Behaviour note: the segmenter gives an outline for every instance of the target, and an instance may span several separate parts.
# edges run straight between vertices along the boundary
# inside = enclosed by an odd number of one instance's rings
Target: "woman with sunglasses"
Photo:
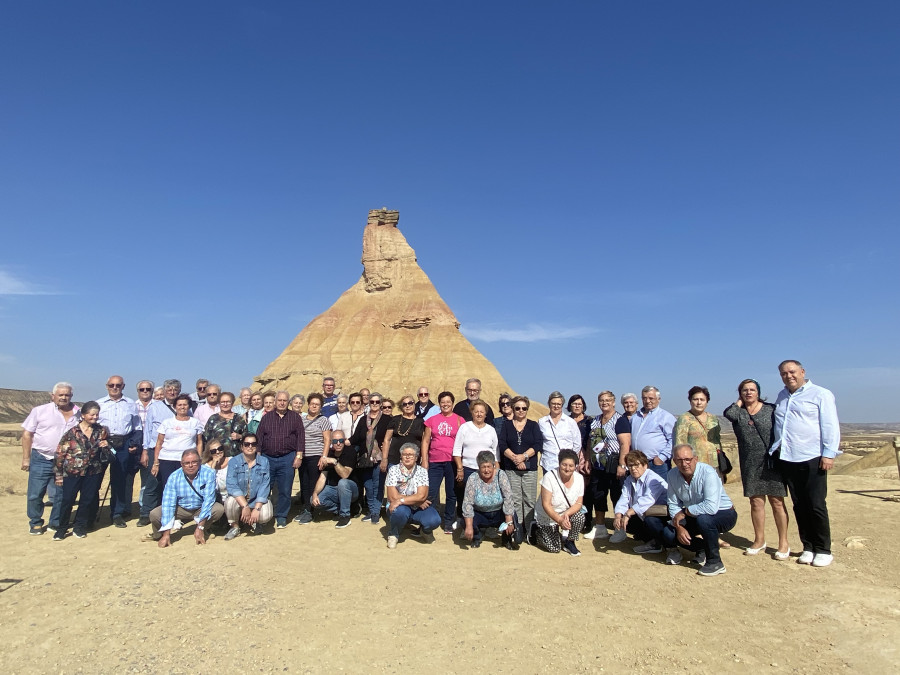
[[[407,443],[412,443],[420,449],[425,430],[424,421],[415,415],[415,399],[410,395],[403,395],[400,400],[400,415],[394,416],[390,421],[382,446],[382,455],[381,470],[386,473],[392,465],[400,463],[400,447]]]
[[[250,529],[249,534],[256,534],[261,526],[273,518],[273,506],[268,497],[271,483],[268,458],[258,454],[258,440],[255,434],[246,433],[241,440],[241,453],[229,461],[226,481],[227,495],[225,502],[225,511],[230,528],[224,539],[230,541],[240,534],[242,524],[248,525]]]
[[[227,471],[230,458],[225,450],[224,444],[220,440],[216,439],[204,444],[204,449],[201,458],[202,463],[212,469],[216,474],[216,484],[218,501],[224,503],[227,493],[226,485]]]
[[[368,513],[363,520],[369,520],[374,524],[379,524],[385,478],[386,474],[381,472],[382,447],[391,417],[383,413],[381,393],[374,392],[369,395],[369,413],[358,423],[350,441],[350,445],[359,448],[357,469],[363,482],[363,486],[368,507]]]
[[[311,499],[321,471],[326,463],[324,459],[330,451],[332,429],[330,423],[326,417],[320,414],[324,401],[324,395],[314,392],[307,395],[307,414],[303,421],[305,429],[305,445],[299,470],[301,486],[301,511],[293,520],[300,524],[307,524],[312,522]]]
[[[233,408],[235,398],[232,392],[222,392],[219,396],[219,411],[210,416],[204,428],[204,442],[208,444],[214,440],[218,440],[222,446],[226,457],[233,457],[240,452],[239,442],[242,436],[247,430],[247,425],[243,417],[236,413]]]
[[[530,401],[526,396],[517,396],[511,400],[513,415],[512,420],[504,425],[498,436],[498,448],[501,458],[500,465],[509,480],[519,528],[516,541],[521,542],[533,522],[538,483],[537,476],[538,463],[537,454],[543,444],[543,438],[537,422],[527,419]]]
[[[498,437],[500,436],[505,423],[513,419],[513,412],[510,394],[504,392],[499,395],[498,402],[499,415],[493,419],[493,424]]]

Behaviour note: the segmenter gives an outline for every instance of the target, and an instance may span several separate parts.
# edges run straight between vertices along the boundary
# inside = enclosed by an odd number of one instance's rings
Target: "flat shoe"
[[[755,548],[749,547],[744,551],[744,555],[749,556],[754,556],[766,550],[767,545],[765,542],[759,547]]]
[[[776,551],[773,555],[774,559],[779,560],[787,560],[790,558],[791,550],[789,547],[786,552]]]

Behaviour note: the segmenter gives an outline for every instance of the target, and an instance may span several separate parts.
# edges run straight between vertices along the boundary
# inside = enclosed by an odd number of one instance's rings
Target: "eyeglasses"
[[[430,395],[426,392],[424,393],[420,393],[419,392],[418,397],[426,397],[426,398]]]
[[[513,408],[514,410],[520,412],[526,411],[529,409],[526,407],[517,406]]]
[[[224,453],[224,448],[220,447],[216,447],[216,448],[209,449],[211,454],[215,454]]]
[[[407,458],[414,458],[416,457],[416,453],[401,453],[401,456]]]
[[[465,391],[468,393],[472,394],[476,394],[480,393],[481,390],[479,389],[468,389],[468,387]]]
[[[184,466],[188,466],[197,465],[200,463],[197,459],[192,461],[185,461],[180,463]]]
[[[154,390],[151,388],[138,388],[138,391],[141,392],[151,392]]]
[[[107,388],[117,388],[121,389],[124,385],[125,384],[119,383],[113,383],[109,384],[106,384]]]
[[[242,445],[244,447],[256,447],[258,446],[258,442],[243,442]]]
[[[562,403],[558,402],[551,402],[549,405],[550,408],[560,408],[562,407]]]
[[[377,406],[381,404],[381,401],[376,399],[373,399],[368,402],[373,406]]]
[[[401,401],[401,406],[405,407],[408,406],[412,406],[414,405],[414,401],[403,401],[402,403]]]
[[[361,401],[359,401],[353,400],[355,401],[350,401],[349,405],[361,405]]]
[[[220,392],[213,392],[211,391],[207,393],[208,398],[209,397],[216,396],[219,396]]]
[[[197,386],[197,390],[200,391],[204,391],[208,388],[205,386]]]
[[[331,442],[332,445],[341,445],[344,443],[344,439],[332,439]]]

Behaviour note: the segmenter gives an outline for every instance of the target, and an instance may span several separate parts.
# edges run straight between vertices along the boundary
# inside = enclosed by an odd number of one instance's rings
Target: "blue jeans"
[[[436,509],[439,500],[441,481],[444,485],[445,503],[444,508],[443,523],[444,529],[449,529],[455,520],[456,516],[455,467],[453,461],[446,461],[442,462],[431,462],[428,469],[429,483],[429,494],[428,499]]]
[[[695,517],[687,517],[681,522],[691,535],[691,542],[686,548],[694,552],[705,551],[707,563],[721,562],[719,547],[719,533],[729,531],[735,526],[737,519],[737,511],[733,508],[723,509],[712,515],[702,514]],[[668,549],[679,545],[673,525],[667,525],[662,532],[663,542]],[[702,540],[697,536],[702,535]]]
[[[121,447],[115,447],[116,455],[110,458],[110,514],[112,519],[118,516],[130,518],[132,505],[134,478],[139,468],[140,449],[133,453],[128,450],[128,441],[126,440]]]
[[[399,537],[401,531],[407,524],[411,522],[419,525],[424,533],[428,533],[441,526],[441,518],[436,509],[432,505],[425,509],[421,509],[404,505],[400,505],[390,513],[390,536]]]
[[[337,486],[326,485],[319,494],[320,508],[331,513],[336,513],[341,517],[350,517],[350,504],[358,498],[358,488],[355,482],[349,479],[340,479]]]
[[[278,457],[266,456],[269,462],[271,482],[277,486],[278,496],[274,511],[274,515],[277,521],[286,519],[291,505],[291,493],[295,472],[293,465],[297,452],[291,452],[285,455]]]
[[[41,456],[36,450],[32,449],[29,466],[27,492],[27,513],[31,527],[40,527],[44,526],[43,515],[44,508],[43,501],[45,494],[53,497],[53,506],[51,510],[49,526],[59,527],[60,506],[62,501],[62,491],[57,489],[55,484],[54,461]]]
[[[150,511],[161,504],[161,488],[156,476],[153,476],[151,470],[154,451],[152,447],[148,451],[148,467],[140,467],[141,487],[139,500],[140,504],[140,518],[149,518]]]
[[[473,544],[482,540],[481,529],[489,527],[498,527],[504,522],[505,518],[503,511],[499,510],[490,512],[483,512],[475,510],[473,516]]]
[[[373,516],[380,514],[381,502],[378,496],[378,485],[380,470],[377,464],[373,467],[359,470],[362,483],[362,487],[365,493],[369,514]]]
[[[659,465],[655,464],[652,458],[649,462],[648,467],[649,468],[665,480],[671,467],[671,460],[665,460],[664,464]]]

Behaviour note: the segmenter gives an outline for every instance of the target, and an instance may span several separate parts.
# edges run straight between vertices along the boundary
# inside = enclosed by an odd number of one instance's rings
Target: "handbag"
[[[733,469],[732,464],[727,455],[721,450],[717,450],[718,469],[722,476],[722,480],[723,484],[727,482],[727,476]]]

